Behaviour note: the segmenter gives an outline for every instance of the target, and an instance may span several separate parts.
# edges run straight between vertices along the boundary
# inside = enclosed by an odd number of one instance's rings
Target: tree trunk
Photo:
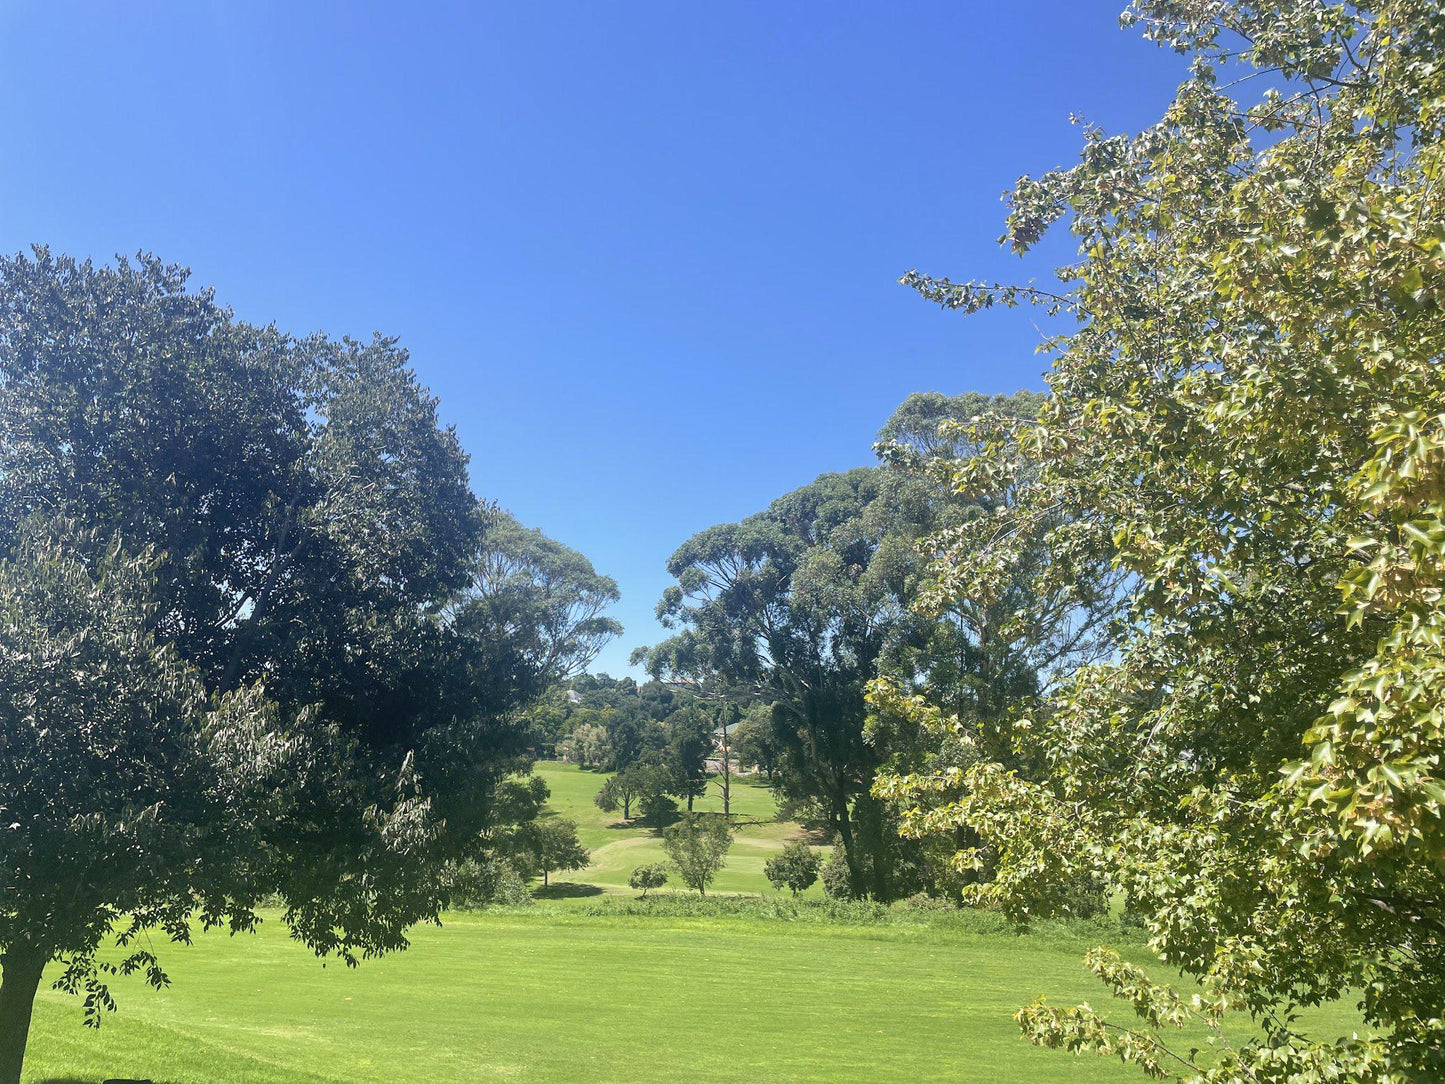
[[[11,946],[0,959],[0,1084],[19,1084],[28,1037],[34,1001],[46,960],[44,954],[25,947]]]
[[[722,750],[723,754],[722,773],[722,790],[723,808],[725,819],[730,819],[730,786],[731,764],[730,739],[728,726],[725,722],[722,729]]]
[[[845,861],[848,867],[850,886],[855,896],[862,897],[865,893],[863,878],[860,871],[853,828],[849,812],[847,797],[834,801],[834,822],[843,846]]]
[[[549,886],[549,874],[548,870],[544,869],[544,889]]]

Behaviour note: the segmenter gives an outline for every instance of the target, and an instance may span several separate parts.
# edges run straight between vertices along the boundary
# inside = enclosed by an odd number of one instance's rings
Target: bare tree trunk
[[[46,961],[45,954],[23,946],[11,946],[0,959],[0,1084],[19,1084],[31,1021],[34,1001]]]
[[[723,715],[724,721],[721,728],[722,734],[722,771],[721,792],[725,819],[730,819],[730,790],[731,760],[729,724],[726,720],[728,715]],[[724,713],[728,710],[725,706]]]

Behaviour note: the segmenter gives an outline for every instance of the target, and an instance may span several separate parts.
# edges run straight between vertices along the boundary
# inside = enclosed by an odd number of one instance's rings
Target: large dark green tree
[[[45,966],[58,955],[64,962],[61,985],[86,992],[88,1008],[108,1006],[104,976],[141,970],[156,986],[165,980],[155,956],[136,935],[154,926],[182,938],[198,909],[203,922],[229,921],[237,929],[251,925],[250,906],[264,887],[231,862],[233,848],[259,845],[257,814],[263,797],[311,772],[296,743],[276,741],[267,750],[255,740],[275,722],[258,690],[248,689],[212,701],[197,674],[149,629],[155,559],[125,555],[114,539],[84,554],[60,531],[25,525],[0,564],[0,967],[0,1077],[9,1084],[19,1079],[33,1002]],[[98,962],[94,949],[117,923],[123,955],[110,963]]]
[[[81,724],[86,681],[16,681],[0,703],[4,741],[31,741],[29,786],[0,788],[0,955],[5,961],[0,1018],[13,1050],[0,1081],[17,1079],[33,960],[61,959],[65,984],[91,990],[90,1007],[107,1005],[95,949],[111,918],[128,913],[131,935],[155,927],[184,938],[190,914],[244,928],[262,895],[279,895],[292,932],[319,953],[355,959],[404,946],[407,926],[438,911],[442,862],[476,844],[495,782],[514,767],[509,715],[539,681],[529,645],[475,636],[447,616],[449,605],[471,582],[486,516],[468,487],[465,456],[393,340],[300,339],[240,322],[206,291],[187,291],[185,272],[147,257],[101,268],[40,250],[0,262],[0,556],[19,566],[35,559],[76,584],[80,569],[101,569],[111,547],[154,557],[145,599],[117,613],[145,615],[139,626],[105,634],[139,660],[158,644],[187,684],[186,709],[155,706],[190,734],[203,707],[264,699],[263,724],[229,728],[222,737],[233,780],[268,779],[273,789],[213,801],[202,764],[194,779],[174,767],[208,751],[143,740],[125,721],[135,697],[118,700],[116,726],[80,751],[97,763],[110,754],[134,767],[92,774],[89,795],[55,775],[87,733],[56,733]],[[88,636],[103,606],[36,615],[40,628],[5,633],[55,647]],[[37,558],[25,539],[37,520],[59,525],[68,564]],[[121,848],[127,832],[134,874],[115,879],[76,856]],[[150,821],[177,817],[195,848],[184,853],[151,834]],[[65,921],[71,899],[89,901],[93,922]],[[96,682],[106,657],[84,663]],[[265,769],[280,757],[290,766],[278,776]]]
[[[696,704],[688,704],[667,716],[664,726],[668,741],[661,758],[670,778],[670,792],[685,800],[688,812],[692,812],[694,801],[706,794],[709,778],[708,761],[713,751],[713,720],[709,713]]]

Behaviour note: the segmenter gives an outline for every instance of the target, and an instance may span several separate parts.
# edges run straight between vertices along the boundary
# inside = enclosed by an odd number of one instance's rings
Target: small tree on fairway
[[[649,797],[668,793],[670,782],[668,771],[659,765],[645,764],[635,764],[619,772],[608,780],[594,797],[595,804],[604,811],[612,812],[621,807],[625,819],[631,819],[631,807],[633,803]]]
[[[529,823],[519,833],[525,854],[524,863],[529,859],[531,867],[543,875],[544,887],[548,885],[550,872],[557,870],[574,870],[584,868],[590,860],[590,853],[578,840],[576,822],[565,818],[550,817]]]
[[[630,887],[640,890],[645,899],[649,890],[662,887],[667,881],[669,876],[665,867],[659,864],[650,864],[635,868],[629,879]]]
[[[717,871],[723,867],[732,842],[732,828],[726,819],[717,815],[690,814],[663,831],[663,846],[684,883],[705,895],[705,889],[713,880]]]
[[[764,871],[766,876],[776,889],[789,888],[794,896],[810,887],[817,881],[821,867],[821,860],[819,855],[802,842],[795,841],[787,845],[780,854],[765,862]]]
[[[670,794],[658,792],[645,795],[640,803],[640,813],[642,822],[647,826],[653,828],[662,828],[672,823],[678,817],[678,803]]]
[[[630,819],[630,805],[637,795],[629,780],[625,778],[626,772],[613,776],[606,781],[594,797],[594,802],[598,808],[606,812],[614,812],[621,808],[625,819]]]

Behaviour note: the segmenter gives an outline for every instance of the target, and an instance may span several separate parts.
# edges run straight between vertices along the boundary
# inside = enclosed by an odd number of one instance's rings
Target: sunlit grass
[[[585,870],[560,874],[553,878],[564,883],[563,893],[579,891],[564,884],[590,885],[609,893],[629,892],[628,877],[638,865],[666,862],[659,831],[623,820],[621,812],[607,813],[597,808],[593,799],[608,777],[605,773],[584,771],[572,765],[542,761],[535,770],[551,787],[550,809],[579,823],[579,838],[592,852],[592,864]],[[763,872],[764,863],[791,839],[808,837],[802,825],[789,821],[778,821],[776,803],[771,790],[758,779],[733,778],[729,803],[737,828],[733,849],[710,890],[721,893],[774,893]],[[696,811],[721,812],[722,802],[716,785],[710,785],[707,795],[694,801]],[[817,897],[823,893],[817,884],[806,894]],[[681,891],[682,886],[673,882],[667,888]]]

